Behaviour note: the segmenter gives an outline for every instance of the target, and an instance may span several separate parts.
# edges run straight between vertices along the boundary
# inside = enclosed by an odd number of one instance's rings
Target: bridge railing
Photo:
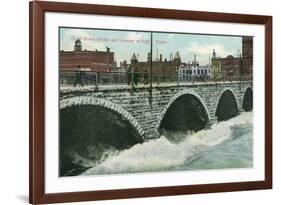
[[[169,84],[182,85],[187,83],[192,84],[199,82],[205,83],[212,82],[217,83],[221,82],[242,81],[247,81],[252,80],[252,75],[228,76],[212,78],[212,77],[208,75],[180,75],[176,73],[158,73],[154,72],[151,76],[148,72],[104,72],[82,71],[71,71],[65,70],[60,72],[59,80],[61,86],[71,86],[82,85],[80,86],[89,85],[125,85],[136,86],[140,85],[149,86],[150,84],[150,80],[152,77],[152,84]]]

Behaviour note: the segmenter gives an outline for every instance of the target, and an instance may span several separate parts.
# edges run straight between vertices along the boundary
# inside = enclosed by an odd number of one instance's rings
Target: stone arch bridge
[[[103,107],[121,115],[124,119],[128,121],[138,134],[144,139],[156,138],[159,137],[159,132],[162,127],[170,129],[182,129],[181,124],[185,125],[188,118],[187,124],[195,124],[191,129],[198,130],[219,120],[229,119],[244,110],[248,111],[252,109],[252,81],[233,81],[231,82],[217,83],[213,82],[199,83],[184,85],[162,85],[154,86],[152,91],[147,87],[138,87],[133,89],[128,86],[119,87],[105,86],[98,89],[95,87],[82,87],[78,88],[70,87],[61,88],[60,93],[60,110],[74,106],[93,105]]]

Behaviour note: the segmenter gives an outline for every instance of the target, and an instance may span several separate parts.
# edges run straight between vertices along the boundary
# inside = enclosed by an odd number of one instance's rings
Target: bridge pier
[[[239,107],[239,113],[246,111],[241,107],[240,109]]]
[[[150,139],[159,138],[160,136],[160,134],[158,130],[156,129],[149,129],[151,130],[147,130],[144,135],[145,140],[146,139]]]
[[[210,125],[214,124],[218,122],[218,120],[217,116],[213,116],[209,121],[207,126],[212,126]]]

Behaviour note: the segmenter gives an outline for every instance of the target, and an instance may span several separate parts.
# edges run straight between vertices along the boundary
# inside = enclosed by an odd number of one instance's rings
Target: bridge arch
[[[220,93],[218,99],[217,97],[217,102],[215,107],[216,111],[215,114],[218,119],[218,121],[226,120],[231,118],[237,115],[239,111],[239,104],[237,100],[237,97],[232,89],[227,87],[228,88],[224,88]]]
[[[247,112],[247,111],[251,111],[253,107],[253,90],[251,86],[247,86],[249,87],[245,87],[247,88],[245,89],[242,101],[242,103],[241,107]]]
[[[172,105],[180,98],[187,95],[192,96],[192,98],[196,99],[200,105],[203,109],[205,113],[207,120],[206,118],[207,123],[210,119],[210,116],[209,111],[206,105],[203,100],[199,94],[191,90],[182,90],[174,95],[168,102],[164,107],[158,116],[157,123],[157,128],[160,129],[161,124],[167,112]]]
[[[137,132],[143,139],[144,135],[144,131],[136,119],[128,112],[122,107],[121,106],[104,99],[87,96],[80,96],[76,97],[73,97],[61,100],[60,103],[60,109],[62,109],[73,106],[84,105],[94,105],[103,107],[115,112],[119,114],[129,122],[130,124]]]
[[[107,100],[88,96],[79,96],[62,99],[60,102],[60,138],[59,136],[60,146],[59,152],[60,158],[60,176],[70,176],[77,175],[88,169],[90,165],[86,162],[89,161],[96,163],[106,159],[113,152],[129,148],[135,144],[140,143],[144,141],[144,132],[135,118],[122,107]]]

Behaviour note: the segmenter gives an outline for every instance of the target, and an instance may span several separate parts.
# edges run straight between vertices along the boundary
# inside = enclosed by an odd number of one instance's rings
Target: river
[[[77,154],[75,158],[75,162],[79,162],[80,165],[88,168],[80,175],[98,175],[113,174],[132,173],[151,172],[172,171],[195,170],[217,169],[238,168],[245,168],[252,167],[253,160],[252,139],[253,130],[252,119],[252,112],[244,112],[239,115],[231,119],[214,124],[210,128],[195,132],[163,132],[160,138],[151,140],[137,144],[127,149],[120,151],[108,149],[105,151],[104,156],[99,162],[95,162],[83,158]]]

